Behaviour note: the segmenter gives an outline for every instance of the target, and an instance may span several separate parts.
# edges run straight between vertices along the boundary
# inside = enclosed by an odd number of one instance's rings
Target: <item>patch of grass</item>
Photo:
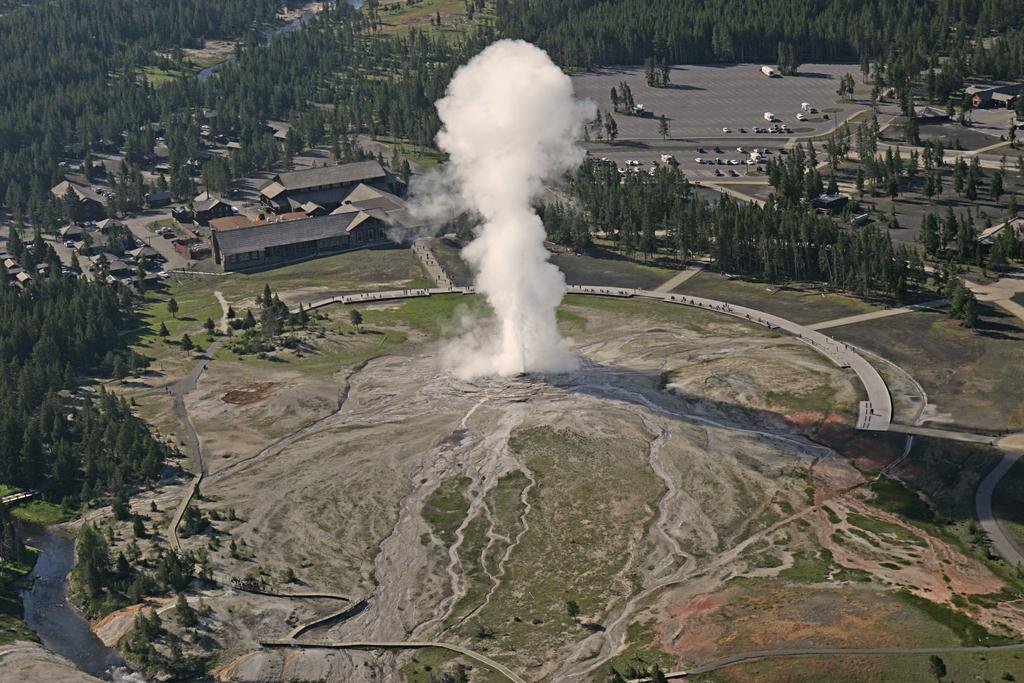
[[[582,332],[586,330],[587,324],[587,320],[585,317],[560,307],[556,312],[558,322],[561,329],[565,332],[577,331]]]
[[[537,483],[529,495],[528,529],[506,563],[506,575],[477,620],[494,632],[487,646],[514,656],[526,666],[540,666],[547,651],[583,637],[583,622],[599,622],[611,596],[628,589],[627,565],[635,539],[634,529],[645,527],[655,513],[651,505],[664,491],[661,481],[646,467],[647,440],[643,431],[626,432],[615,438],[602,437],[548,427],[518,428],[509,439],[509,449],[524,463]],[[574,600],[579,608],[579,621],[569,618],[565,601]],[[473,638],[477,621],[472,620],[459,631]],[[507,507],[514,505],[514,487],[510,487]],[[594,471],[602,471],[603,477],[593,477]]]
[[[18,640],[38,640],[36,633],[23,621],[23,608],[19,594],[19,581],[30,574],[38,556],[38,552],[31,548],[26,548],[25,556],[18,562],[12,562],[0,560],[0,646]]]
[[[287,368],[311,376],[321,376],[333,374],[343,368],[351,367],[370,358],[394,352],[407,341],[407,334],[396,330],[379,330],[368,328],[364,325],[362,332],[357,332],[351,326],[341,325],[341,329],[347,329],[354,338],[355,343],[335,344],[322,344],[315,353],[304,353],[301,357],[288,352],[270,355],[264,359],[255,354],[239,355],[224,346],[220,347],[213,356],[219,360],[237,361],[252,367],[278,371],[282,368],[282,363],[287,363]],[[316,345],[318,340],[314,338],[311,342]]]
[[[1013,640],[1008,638],[992,634],[981,625],[975,622],[968,616],[947,606],[938,604],[917,596],[905,590],[895,591],[895,596],[902,602],[918,610],[936,622],[943,625],[955,634],[964,646],[1005,644]]]
[[[595,296],[570,294],[563,299],[562,306],[569,309],[576,308],[593,310],[631,317],[673,322],[693,331],[705,332],[710,324],[736,326],[736,335],[765,337],[772,335],[764,327],[728,316],[686,306],[670,304],[648,299]]]
[[[840,566],[833,572],[831,577],[834,582],[857,582],[868,583],[873,580],[872,575],[867,571],[857,568],[849,568]]]
[[[841,520],[837,513],[829,506],[823,506],[823,510],[825,511],[829,521],[832,524],[840,524]]]
[[[451,666],[458,655],[451,651],[439,648],[425,648],[416,651],[406,664],[401,669],[402,680],[408,683],[435,683],[447,669]]]
[[[18,487],[12,486],[0,483],[0,497],[2,497],[16,493],[22,490]]]
[[[748,563],[748,569],[768,569],[782,566],[783,560],[774,553],[770,552],[766,552],[755,556]]]
[[[794,562],[792,566],[779,572],[778,578],[787,581],[810,583],[824,582],[828,578],[832,565],[832,556],[829,550],[822,548],[814,552],[801,551],[794,554]]]
[[[68,520],[71,516],[62,506],[39,500],[33,500],[28,503],[15,507],[12,511],[13,516],[24,522],[43,525],[59,523]]]
[[[474,16],[474,20],[470,21],[466,13],[466,7],[463,0],[419,0],[414,3],[396,2],[383,5],[379,14],[383,25],[381,33],[386,34],[400,33],[415,28],[436,38],[460,39],[466,31],[483,19],[494,16],[485,12],[477,12]],[[434,25],[433,20],[439,14],[443,20],[440,27]]]
[[[802,392],[787,391],[766,391],[766,400],[769,404],[791,410],[799,411],[803,410],[810,411],[830,411],[835,402],[836,389],[832,384],[820,384],[810,389]]]
[[[423,519],[430,525],[437,536],[446,546],[450,546],[455,540],[455,533],[465,519],[470,503],[465,494],[472,482],[467,476],[444,480],[426,499],[423,510]]]
[[[480,514],[471,520],[467,526],[459,550],[459,556],[467,576],[468,582],[466,593],[453,610],[449,623],[457,623],[481,603],[492,584],[488,574],[497,576],[500,559],[522,529],[521,517],[523,513],[522,495],[530,481],[521,471],[516,470],[501,477],[493,488],[488,491],[485,497],[485,505],[489,515]],[[495,538],[488,546],[488,530]]]
[[[396,308],[362,310],[367,324],[384,326],[407,325],[433,338],[452,336],[458,332],[460,319],[465,316],[473,318],[487,317],[491,315],[491,310],[482,298],[474,295],[441,295],[402,301]]]
[[[869,488],[875,495],[873,502],[879,508],[898,515],[902,518],[918,523],[929,524],[935,521],[934,515],[929,507],[917,494],[913,489],[903,482],[885,477],[870,482]]]
[[[664,671],[672,670],[674,662],[672,657],[657,646],[658,639],[654,629],[654,620],[643,622],[632,622],[627,628],[625,649],[602,667],[593,679],[601,681],[609,680],[613,670],[618,671],[624,678],[629,679],[643,675],[656,664]]]
[[[304,299],[328,298],[334,294],[355,291],[414,288],[411,283],[425,283],[426,274],[409,248],[379,248],[357,250],[303,261],[289,265],[252,273],[239,273],[217,279],[215,288],[220,290],[228,301],[232,303],[254,297],[262,292],[266,284],[275,292],[283,295],[294,290],[307,289],[312,291]]]
[[[881,537],[890,537],[896,540],[916,545],[924,545],[923,541],[904,527],[872,517],[868,517],[857,513],[852,513],[847,516],[847,521],[852,525]]]
[[[1024,327],[1010,315],[984,302],[979,306],[980,320],[978,330],[968,330],[941,313],[922,311],[830,329],[835,338],[867,349],[906,369],[924,388],[930,401],[938,405],[941,412],[951,414],[954,426],[971,429],[994,430],[1024,430],[1024,365],[1018,361],[1024,334]]]
[[[798,323],[806,324],[879,310],[876,306],[847,295],[823,291],[810,285],[780,285],[736,278],[731,279],[715,273],[704,271],[691,278],[674,291],[690,295],[705,297],[742,305],[786,318]]]
[[[165,69],[154,66],[144,66],[143,71],[144,77],[148,80],[150,84],[155,86],[174,81],[184,77],[192,77],[194,72],[177,69]]]

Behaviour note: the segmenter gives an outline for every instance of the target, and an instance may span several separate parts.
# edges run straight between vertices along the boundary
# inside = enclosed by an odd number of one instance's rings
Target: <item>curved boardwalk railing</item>
[[[567,286],[567,292],[571,294],[603,296],[626,298],[637,297],[657,300],[672,304],[684,305],[729,315],[773,329],[784,330],[825,356],[840,367],[852,369],[865,389],[867,400],[860,402],[856,429],[872,431],[888,431],[892,418],[892,401],[886,384],[876,369],[852,347],[808,327],[773,314],[716,300],[686,295],[627,288],[592,286]],[[306,310],[337,304],[354,304],[425,297],[448,294],[474,294],[474,287],[451,287],[443,288],[380,291],[337,296],[310,303]]]
[[[361,641],[345,642],[299,642],[292,640],[282,641],[260,641],[262,646],[272,648],[304,648],[327,649],[358,649],[362,650],[385,649],[413,649],[436,648],[443,649],[463,655],[480,663],[501,674],[514,683],[526,683],[526,681],[505,666],[486,656],[459,645],[440,642],[421,642],[417,641],[403,642],[365,642]]]

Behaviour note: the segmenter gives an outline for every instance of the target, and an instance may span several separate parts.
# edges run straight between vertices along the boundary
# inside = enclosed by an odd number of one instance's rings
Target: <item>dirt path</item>
[[[222,333],[227,334],[229,327],[228,311],[230,307],[223,295],[221,291],[215,289],[214,294],[221,306],[222,310],[222,317],[219,324],[219,328]]]
[[[201,441],[190,418],[184,401],[185,396],[196,389],[199,379],[208,366],[216,351],[222,343],[222,338],[213,342],[200,357],[200,361],[189,375],[170,386],[168,390],[173,396],[172,412],[183,427],[193,462],[194,476],[172,518],[168,530],[168,539],[171,546],[176,552],[181,550],[177,530],[184,513],[192,499],[205,474],[205,467],[202,456]]]
[[[905,306],[838,318],[808,325],[809,329],[818,330],[829,329],[842,326],[918,311],[932,309],[949,304],[948,299],[937,299],[931,301]]]
[[[691,265],[656,288],[654,291],[659,292],[670,292],[678,287],[703,270],[703,267],[699,265]]]

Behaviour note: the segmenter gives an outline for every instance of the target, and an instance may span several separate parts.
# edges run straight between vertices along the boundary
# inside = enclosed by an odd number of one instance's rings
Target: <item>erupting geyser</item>
[[[548,259],[550,255],[544,246],[545,230],[532,204],[542,193],[544,180],[558,177],[582,162],[584,151],[577,144],[585,123],[597,116],[595,103],[575,98],[571,81],[541,49],[522,41],[505,40],[494,43],[457,71],[437,109],[443,126],[437,137],[438,145],[451,156],[443,175],[448,209],[473,211],[483,219],[475,237],[462,254],[476,268],[476,289],[486,296],[497,317],[497,329],[468,334],[448,349],[446,361],[455,373],[466,378],[493,374],[513,375],[525,372],[565,372],[576,368],[576,360],[557,330],[556,310],[565,292],[564,276]]]

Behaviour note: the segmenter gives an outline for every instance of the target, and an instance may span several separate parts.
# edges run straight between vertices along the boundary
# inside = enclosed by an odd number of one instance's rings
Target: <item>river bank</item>
[[[81,671],[91,676],[105,680],[112,680],[115,676],[127,673],[127,666],[115,649],[106,647],[93,633],[87,620],[68,600],[68,579],[75,562],[75,541],[68,531],[59,526],[29,527],[26,541],[39,552],[35,566],[29,576],[30,586],[21,591],[25,622],[33,629],[47,649],[74,664]]]

